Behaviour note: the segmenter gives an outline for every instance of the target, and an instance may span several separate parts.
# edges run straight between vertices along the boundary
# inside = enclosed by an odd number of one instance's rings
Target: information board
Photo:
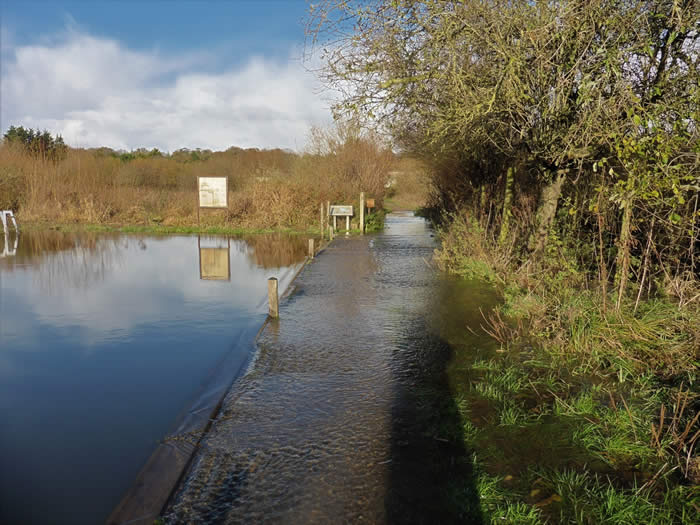
[[[330,208],[330,216],[353,216],[353,205],[331,205]]]
[[[227,198],[228,194],[227,189],[227,177],[198,177],[199,208],[228,208]]]

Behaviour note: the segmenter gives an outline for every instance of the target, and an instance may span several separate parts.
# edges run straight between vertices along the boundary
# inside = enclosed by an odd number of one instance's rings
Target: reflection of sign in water
[[[227,208],[227,177],[198,177],[199,206],[205,208]]]
[[[4,237],[4,241],[3,250],[0,257],[4,257],[15,256],[18,248],[19,233],[16,233],[14,237],[14,242],[12,248],[10,245],[10,237],[8,234],[7,230],[5,230]]]
[[[225,248],[200,248],[200,279],[207,280],[230,280],[229,249]]]
[[[349,205],[332,205],[330,208],[330,216],[353,216],[353,206]]]
[[[205,280],[225,280],[230,281],[230,240],[226,238],[226,247],[201,247],[201,237],[198,237],[199,263],[200,279]]]

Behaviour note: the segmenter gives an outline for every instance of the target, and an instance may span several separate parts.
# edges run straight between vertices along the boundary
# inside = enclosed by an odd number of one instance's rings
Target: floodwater
[[[466,284],[437,271],[430,262],[437,242],[424,220],[408,214],[388,215],[384,233],[359,237],[339,237],[295,280],[289,300],[281,305],[279,321],[269,323],[259,340],[260,347],[254,368],[233,387],[164,517],[170,523],[479,523],[482,518],[468,451],[464,449],[461,420],[450,391],[447,368],[454,355],[447,339],[451,333],[464,333],[469,323],[479,327],[479,307],[495,303],[495,294],[485,285]],[[470,341],[478,348],[488,338],[474,335]]]
[[[307,238],[276,235],[257,236],[244,240],[221,237],[70,234],[55,232],[26,232],[16,239],[14,233],[2,242],[0,262],[0,524],[44,523],[94,524],[103,522],[122,496],[160,440],[174,430],[191,405],[217,376],[230,382],[241,373],[251,358],[255,335],[267,316],[267,277],[277,276],[283,289],[292,278],[306,255]]]

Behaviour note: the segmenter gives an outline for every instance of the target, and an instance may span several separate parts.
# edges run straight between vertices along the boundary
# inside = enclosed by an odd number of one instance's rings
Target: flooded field
[[[103,523],[159,442],[175,429],[194,401],[210,390],[212,380],[233,380],[249,362],[255,335],[266,317],[266,278],[277,275],[284,289],[305,257],[307,238],[276,235],[257,236],[247,239],[187,236],[158,237],[83,233],[27,232],[16,239],[13,232],[2,244],[0,266],[0,523]]]

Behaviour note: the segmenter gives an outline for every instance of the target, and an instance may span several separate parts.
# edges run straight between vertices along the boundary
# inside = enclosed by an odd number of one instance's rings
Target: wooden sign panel
[[[366,207],[369,208],[374,208],[375,206],[375,199],[373,198],[368,198],[366,202]]]
[[[227,177],[198,177],[199,208],[227,208],[228,204],[227,199],[228,195],[227,188]]]
[[[200,279],[205,280],[230,280],[230,261],[228,248],[200,248]]]
[[[331,205],[330,208],[330,216],[353,216],[353,205]]]

